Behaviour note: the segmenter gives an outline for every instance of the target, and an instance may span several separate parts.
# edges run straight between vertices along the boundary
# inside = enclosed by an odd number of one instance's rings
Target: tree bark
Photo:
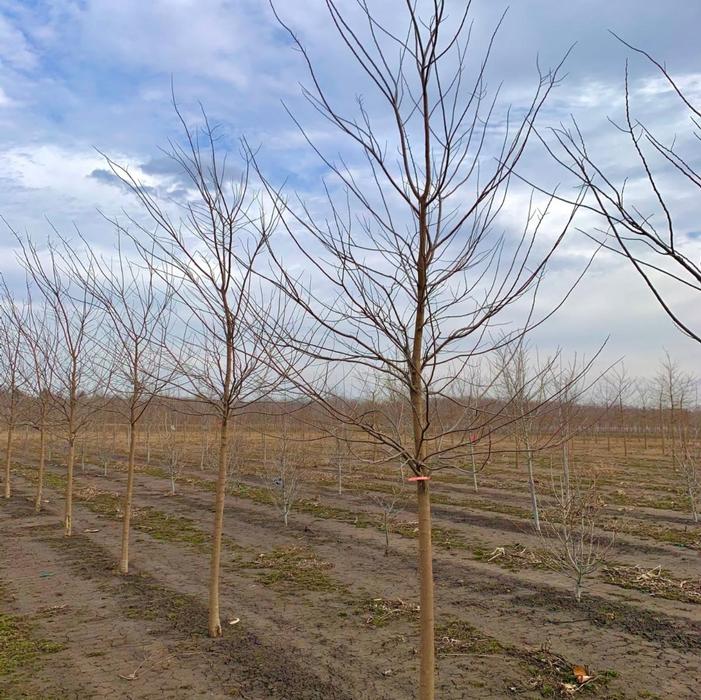
[[[8,424],[8,430],[6,448],[5,480],[4,498],[9,499],[11,496],[11,468],[12,448],[13,428],[12,424]]]
[[[417,496],[419,548],[418,558],[420,585],[420,663],[419,694],[420,700],[433,700],[435,694],[434,587],[432,567],[431,518],[430,496],[427,480],[417,481]],[[410,364],[410,391],[415,457],[423,476],[428,476],[423,463],[425,456],[424,431],[428,419],[423,394],[422,364],[423,360],[423,339],[427,294],[427,268],[428,224],[425,200],[421,198],[419,205],[418,219],[419,233],[419,247],[417,259],[416,311],[413,342]],[[431,165],[427,158],[427,182]],[[428,133],[425,140],[428,145]]]
[[[428,481],[418,481],[417,488],[419,538],[420,607],[420,631],[421,647],[419,696],[421,700],[433,700],[434,696],[435,651],[434,644],[434,584],[432,566],[431,515],[431,508]]]
[[[474,444],[471,439],[470,441],[471,457],[471,461],[473,481],[473,487],[474,493],[478,493],[478,483],[476,466],[475,459],[474,448]]]
[[[539,510],[535,485],[533,465],[533,457],[530,445],[526,445],[527,456],[528,478],[534,524],[536,531],[541,532],[540,520],[539,515]]]
[[[132,510],[133,491],[135,476],[135,464],[136,442],[137,435],[136,424],[132,415],[130,424],[129,439],[127,473],[127,483],[124,498],[123,511],[120,571],[124,575],[128,574],[129,566],[129,547],[131,514]]]
[[[72,536],[72,510],[73,488],[73,478],[75,458],[75,437],[71,431],[69,438],[69,444],[67,460],[67,473],[65,497],[64,526],[64,532],[65,536]]]
[[[45,454],[46,450],[45,446],[46,438],[46,432],[43,417],[39,429],[39,457],[38,472],[37,487],[35,501],[35,512],[39,513],[42,509],[43,488],[45,465]]]
[[[224,517],[225,495],[227,475],[228,449],[228,411],[225,410],[221,420],[220,431],[220,445],[218,461],[218,473],[215,506],[215,511],[210,568],[209,603],[209,610],[208,631],[210,637],[222,637],[222,631],[219,606],[219,595],[221,548]]]

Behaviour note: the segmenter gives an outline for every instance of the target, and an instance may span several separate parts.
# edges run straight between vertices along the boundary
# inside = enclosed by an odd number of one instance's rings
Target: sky
[[[258,148],[271,176],[309,197],[317,196],[325,168],[305,144],[283,104],[298,117],[328,153],[342,152],[348,144],[304,102],[299,84],[309,84],[303,61],[263,0],[0,0],[0,215],[16,229],[41,239],[54,227],[63,232],[78,231],[108,253],[114,237],[105,218],[136,206],[108,173],[103,154],[134,169],[146,184],[176,193],[178,180],[161,149],[180,134],[171,103],[171,84],[186,120],[198,121],[200,105],[221,128],[223,143],[235,150],[242,135]],[[563,80],[541,113],[542,132],[574,116],[581,125],[590,148],[618,179],[628,176],[634,193],[638,176],[629,149],[609,120],[621,119],[625,59],[630,58],[631,92],[636,113],[667,139],[675,138],[694,163],[701,164],[701,153],[679,104],[648,63],[635,56],[610,34],[610,30],[662,60],[691,97],[701,103],[701,49],[698,44],[701,4],[687,0],[642,3],[637,0],[512,0],[496,42],[488,73],[490,86],[501,85],[499,108],[523,109],[537,82],[537,68],[556,65],[572,45]],[[688,371],[699,372],[701,347],[682,336],[659,308],[625,259],[606,252],[600,253],[565,305],[533,337],[546,352],[560,345],[565,353],[592,353],[607,337],[606,361],[624,358],[629,374],[653,375],[665,349]],[[316,64],[326,89],[337,105],[351,110],[358,94],[375,106],[372,89],[334,34],[323,0],[279,1],[280,16],[298,33]],[[552,267],[544,293],[546,303],[566,290],[591,255],[593,243],[574,229]],[[701,220],[698,216],[698,195],[672,186],[670,191],[682,244],[694,260],[701,258]],[[565,172],[535,148],[524,160],[524,176],[548,186],[572,187]],[[475,56],[508,4],[498,0],[474,0],[472,11]],[[699,328],[701,305],[693,292],[675,288],[670,292],[680,313]],[[17,270],[10,231],[0,229],[0,268],[10,279]],[[516,228],[529,195],[523,186],[515,186],[504,215]],[[370,2],[386,22],[401,22],[402,15],[389,0]],[[353,19],[356,0],[342,0]],[[594,224],[585,217],[577,226],[585,230]]]

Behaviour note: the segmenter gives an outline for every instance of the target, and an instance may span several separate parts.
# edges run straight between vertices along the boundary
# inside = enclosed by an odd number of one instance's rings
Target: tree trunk
[[[534,477],[532,450],[528,444],[526,447],[527,456],[528,478],[534,524],[536,531],[540,533],[541,529],[539,515],[539,511],[536,491]]]
[[[342,496],[342,463],[340,447],[340,442],[338,438],[336,438],[336,449],[337,471],[338,494]]]
[[[692,516],[694,523],[699,523],[699,516],[697,507],[696,502],[696,494],[692,483],[688,483],[688,495],[690,503],[691,510]]]
[[[420,700],[433,700],[434,696],[435,651],[434,632],[434,586],[432,566],[431,509],[428,481],[418,481],[417,486],[419,541],[420,606],[420,631],[421,647],[420,670],[420,685],[419,694]]]
[[[132,416],[129,434],[128,458],[127,469],[127,481],[123,506],[122,537],[120,567],[120,572],[125,575],[128,574],[129,566],[129,552],[130,524],[132,508],[133,492],[135,473],[135,462],[136,442],[137,434],[135,421]]]
[[[45,450],[46,434],[44,419],[42,418],[39,428],[39,455],[38,474],[36,495],[35,502],[35,512],[37,513],[41,512],[42,508],[43,488],[45,465]]]
[[[11,467],[12,449],[13,427],[12,422],[8,426],[6,449],[5,479],[5,486],[4,497],[8,500],[11,496]]]
[[[221,419],[220,434],[220,444],[218,464],[218,474],[216,492],[214,525],[213,529],[212,550],[210,573],[209,598],[209,612],[208,631],[210,637],[222,637],[222,631],[219,608],[219,594],[221,547],[224,517],[225,495],[227,475],[228,451],[228,415],[226,411]]]
[[[386,558],[389,554],[389,543],[388,514],[386,509],[383,514],[384,524],[385,546],[384,554]]]
[[[418,558],[420,585],[420,649],[419,700],[433,700],[435,696],[434,585],[432,567],[431,516],[430,497],[428,479],[417,481],[418,533],[419,547]],[[420,476],[426,476],[424,432],[427,418],[423,394],[423,334],[427,302],[428,236],[428,220],[426,204],[428,184],[418,206],[419,246],[417,257],[416,312],[414,322],[414,332],[410,364],[410,395],[415,458],[421,471]],[[426,167],[427,183],[430,177],[430,159],[427,154]],[[428,114],[427,93],[424,93],[424,115]],[[429,131],[426,127],[425,137],[428,149]]]
[[[473,485],[474,493],[478,493],[478,484],[476,467],[474,449],[474,444],[471,439],[470,443],[471,455],[471,460],[473,480]]]
[[[563,456],[562,454],[563,464],[563,486],[565,498],[569,501],[570,493],[570,481],[569,458],[569,446],[567,442],[564,442],[562,446],[563,450]]]
[[[72,510],[73,488],[73,477],[75,457],[75,437],[71,432],[69,439],[69,443],[67,461],[67,475],[65,497],[64,528],[64,532],[65,536],[72,536]]]

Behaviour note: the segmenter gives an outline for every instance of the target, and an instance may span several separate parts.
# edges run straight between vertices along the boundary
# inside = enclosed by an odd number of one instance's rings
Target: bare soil
[[[130,575],[123,577],[116,570],[124,473],[117,465],[104,476],[93,465],[77,475],[75,535],[65,539],[60,528],[62,468],[51,466],[44,513],[36,515],[31,505],[34,471],[29,459],[14,469],[15,496],[0,504],[0,613],[15,632],[3,643],[0,623],[0,698],[158,698],[401,699],[414,697],[418,642],[415,521],[411,500],[393,528],[390,556],[386,556],[377,513],[363,493],[368,487],[383,490],[392,479],[380,473],[370,483],[349,472],[342,495],[336,492],[332,472],[321,466],[305,474],[305,490],[286,529],[256,475],[246,474],[228,497],[222,582],[223,640],[206,637],[208,550],[212,517],[212,475],[193,467],[178,483],[178,496],[168,497],[169,482],[154,465],[138,474]],[[569,580],[537,565],[537,557],[508,555],[537,552],[542,544],[530,528],[522,475],[507,464],[496,464],[482,475],[479,495],[471,492],[471,478],[452,475],[434,478],[434,526],[438,664],[437,698],[586,697],[698,699],[701,685],[701,601],[695,595],[701,570],[701,528],[692,526],[682,507],[669,508],[675,484],[661,465],[641,458],[609,476],[607,515],[621,525],[611,556],[620,576],[598,574],[577,604]],[[581,687],[571,674],[573,665],[586,665],[593,679]],[[657,568],[666,575],[653,585],[639,575]],[[492,556],[502,546],[505,556]]]

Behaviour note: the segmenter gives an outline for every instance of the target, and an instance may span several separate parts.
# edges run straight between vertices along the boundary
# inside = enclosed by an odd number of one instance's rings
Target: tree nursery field
[[[701,313],[701,81],[698,33],[701,3],[567,2],[327,0],[4,0],[0,10],[0,699],[464,700],[546,698],[697,700],[701,697]]]
[[[43,510],[37,515],[33,504],[37,470],[30,444],[13,465],[15,497],[1,505],[0,576],[0,694],[4,698],[154,697],[271,698],[404,698],[412,696],[417,652],[416,517],[406,490],[392,469],[365,471],[347,455],[337,455],[333,444],[295,430],[295,491],[290,496],[288,526],[283,521],[284,504],[259,455],[265,450],[274,464],[280,447],[247,430],[237,447],[241,465],[227,485],[221,588],[224,640],[207,637],[207,574],[215,474],[200,455],[201,435],[179,433],[184,463],[172,483],[165,441],[140,459],[132,520],[134,538],[131,574],[121,577],[117,568],[125,454],[105,434],[91,436],[76,477],[74,535],[66,539],[59,524],[65,479],[54,454],[47,467]],[[694,698],[701,681],[701,585],[700,574],[701,530],[692,520],[669,456],[663,456],[659,441],[628,440],[625,457],[620,436],[577,438],[572,451],[598,469],[597,531],[615,534],[595,571],[588,575],[578,603],[565,568],[553,564],[555,531],[547,528],[554,499],[543,498],[541,536],[533,530],[524,469],[511,456],[494,457],[480,473],[476,494],[472,474],[444,473],[433,478],[436,614],[437,692],[441,698],[559,697],[573,695],[606,698]],[[552,477],[551,453],[536,458],[535,479],[545,493]]]

